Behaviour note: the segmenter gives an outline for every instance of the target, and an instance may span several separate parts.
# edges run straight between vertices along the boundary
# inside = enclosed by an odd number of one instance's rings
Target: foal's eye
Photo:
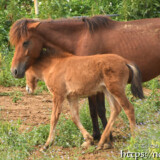
[[[27,47],[29,45],[29,41],[25,41],[23,44],[24,47]]]

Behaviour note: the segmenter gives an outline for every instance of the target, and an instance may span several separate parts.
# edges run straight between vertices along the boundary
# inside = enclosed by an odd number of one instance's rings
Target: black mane
[[[99,29],[99,28],[106,27],[108,27],[106,26],[110,23],[109,22],[113,21],[107,16],[95,16],[90,18],[84,17],[83,16],[82,21],[85,22],[85,23],[90,31],[91,32],[93,32]]]

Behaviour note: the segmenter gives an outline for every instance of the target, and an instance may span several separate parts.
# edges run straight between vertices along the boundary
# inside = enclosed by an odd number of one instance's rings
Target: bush
[[[160,13],[159,10],[160,12],[160,4],[159,0],[122,0],[120,3],[119,12],[121,16],[120,17],[121,19],[126,20],[133,20],[137,19],[148,18],[159,17]]]
[[[160,4],[159,0],[116,0],[110,1],[102,0],[98,1],[92,0],[65,0],[61,1],[55,0],[39,0],[39,13],[38,17],[41,19],[48,18],[54,18],[52,19],[63,17],[87,16],[91,16],[101,14],[121,14],[113,19],[120,20],[128,20],[144,18],[158,17],[160,14]],[[7,86],[17,85],[24,86],[25,84],[25,80],[16,80],[11,76],[10,72],[10,68],[11,62],[13,55],[13,48],[10,47],[8,32],[9,34],[10,27],[17,19],[24,18],[33,18],[37,17],[34,13],[34,5],[33,0],[11,0],[5,1],[7,0],[1,0],[0,3],[0,55],[2,58],[2,66],[0,76],[0,84]]]

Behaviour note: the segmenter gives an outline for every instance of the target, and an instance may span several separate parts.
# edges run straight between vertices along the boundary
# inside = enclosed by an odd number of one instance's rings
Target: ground
[[[33,126],[38,126],[41,124],[49,124],[52,106],[52,97],[48,92],[42,91],[44,92],[36,95],[30,95],[26,93],[25,88],[15,87],[6,87],[0,86],[0,107],[1,115],[0,120],[3,121],[9,121],[21,120],[21,123],[20,132],[22,132],[27,129],[32,130]],[[109,157],[109,159],[114,159],[115,156],[120,158],[120,150],[116,147],[112,149],[108,150],[95,151],[93,152],[89,150],[84,150],[80,148],[65,148],[61,147],[53,146],[53,148],[50,148],[50,152],[54,148],[53,154],[54,153],[55,156],[56,154],[63,159],[67,159],[67,157],[77,157],[73,159],[87,159],[87,160],[91,159],[91,160],[95,159],[99,160],[108,159],[107,157]],[[123,131],[122,133],[118,126],[123,125],[123,124],[120,118],[119,120],[114,128],[113,132],[113,136],[114,136],[116,141],[120,140],[121,141],[125,141],[125,138],[121,138],[127,136]],[[63,107],[63,111],[62,112],[67,116],[69,113],[69,107],[67,102],[65,102]],[[33,159],[34,155],[41,157],[42,152],[41,154],[38,150],[31,154],[33,155],[28,159]],[[86,101],[83,100],[79,102],[82,104]]]

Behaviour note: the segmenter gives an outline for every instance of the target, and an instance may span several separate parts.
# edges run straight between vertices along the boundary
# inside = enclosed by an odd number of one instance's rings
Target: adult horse
[[[64,50],[76,55],[81,56],[85,55],[109,53],[114,53],[118,54],[123,57],[132,61],[138,65],[142,73],[142,81],[147,81],[159,75],[160,73],[160,18],[146,19],[124,22],[114,21],[105,16],[96,16],[91,18],[72,19],[58,20],[46,20],[44,21],[28,19],[22,19],[15,22],[12,27],[10,31],[10,40],[13,45],[15,45],[15,52],[19,53],[14,56],[15,62],[18,62],[18,54],[21,56],[22,53],[18,51],[19,47],[23,49],[28,43],[32,43],[25,38],[30,37],[39,38],[44,48],[52,47]],[[89,97],[89,101],[90,111],[91,115],[93,124],[93,135],[94,139],[99,138],[100,136],[100,130],[99,132],[97,113],[102,121],[104,128],[107,122],[105,116],[104,95],[100,93],[96,96]],[[19,71],[17,68],[16,64],[12,64],[12,71],[15,77],[20,77]],[[37,43],[36,50],[40,50]],[[19,46],[23,42],[23,46]]]

